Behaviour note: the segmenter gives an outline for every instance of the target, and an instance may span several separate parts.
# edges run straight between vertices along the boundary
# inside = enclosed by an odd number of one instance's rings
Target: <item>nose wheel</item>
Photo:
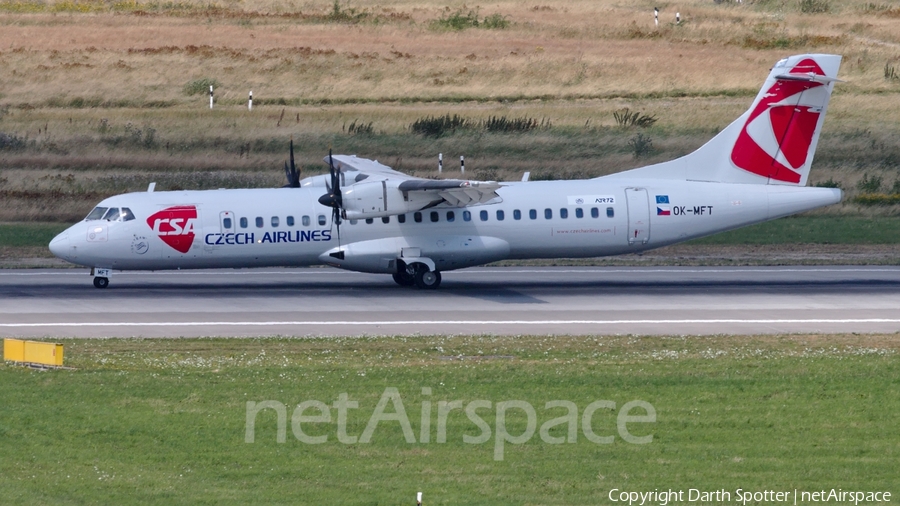
[[[93,280],[93,285],[97,288],[107,288],[109,284],[109,279],[105,277],[94,277]]]

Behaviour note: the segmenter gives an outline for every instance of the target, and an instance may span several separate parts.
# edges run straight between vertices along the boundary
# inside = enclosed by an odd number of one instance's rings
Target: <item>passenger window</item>
[[[374,221],[373,218],[369,218],[365,219],[366,224],[373,224]]]
[[[130,221],[135,219],[135,217],[132,212],[129,208],[122,208],[121,211],[121,215],[122,221]]]
[[[513,216],[514,220],[520,220],[521,218],[521,211],[519,210],[514,210],[513,212]]]
[[[262,228],[264,225],[264,221],[262,217],[256,217],[255,222],[257,228]]]
[[[223,228],[229,231],[232,227],[232,219],[230,218],[224,218],[223,221]]]
[[[279,225],[279,219],[277,216],[273,216],[271,219],[271,224],[273,228],[277,228]]]
[[[479,214],[480,214],[480,220],[483,221],[487,221],[488,219],[488,213],[486,210],[482,210]]]
[[[430,216],[431,222],[438,222],[439,220],[439,213],[435,211],[430,212]]]
[[[327,222],[326,217],[325,215],[321,214],[317,216],[317,221],[320,226],[325,226]]]
[[[414,215],[414,221],[417,223],[421,223],[422,221],[422,216],[421,212],[415,212]]]
[[[608,218],[613,218],[615,214],[614,212],[614,208],[612,207],[608,207],[606,210],[606,214]]]
[[[470,222],[471,220],[471,213],[468,211],[463,211],[463,220],[466,222]]]
[[[566,208],[561,208],[560,211],[560,216],[563,220],[564,219],[568,218],[568,209]]]
[[[530,211],[529,209],[529,218],[533,220],[536,220],[537,218],[537,212],[535,209],[531,209]]]
[[[406,215],[405,214],[401,214],[397,216],[398,223],[402,223],[401,224],[405,223],[406,219]]]
[[[575,213],[576,218],[583,218],[584,216],[583,209],[581,208],[576,208]]]
[[[286,220],[287,226],[292,227],[295,225],[295,221],[293,216],[287,216]]]
[[[95,220],[100,220],[105,214],[109,208],[103,207],[95,207],[84,220],[88,221]]]
[[[455,219],[455,213],[452,211],[448,211],[446,215],[446,220],[449,222],[453,222]]]
[[[120,213],[118,208],[109,208],[109,209],[103,218],[107,221],[117,221],[119,217]]]
[[[594,207],[595,208],[591,208],[591,217],[594,218],[598,218],[599,216],[599,212],[598,208]]]
[[[390,217],[388,216],[381,218],[382,223],[387,224],[391,223],[390,222]]]
[[[302,224],[305,228],[306,227],[310,226],[311,221],[309,216],[305,215],[303,216],[302,217]]]
[[[243,217],[239,219],[240,227],[245,229],[246,228],[248,227],[248,219],[245,217]]]
[[[496,217],[498,221],[503,221],[505,217],[505,212],[502,210],[497,210],[496,213]]]
[[[545,219],[552,219],[553,214],[551,209],[547,208],[544,212]]]

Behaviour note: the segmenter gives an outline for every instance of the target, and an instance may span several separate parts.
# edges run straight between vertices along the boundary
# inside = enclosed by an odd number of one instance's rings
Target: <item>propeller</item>
[[[338,241],[340,245],[340,228],[342,208],[342,195],[340,187],[340,173],[335,167],[333,163],[332,150],[329,148],[329,160],[330,180],[329,193],[321,196],[317,201],[324,206],[332,207],[333,211],[332,216],[332,222],[337,228]]]
[[[291,136],[290,145],[290,165],[286,161],[284,167],[285,173],[288,183],[285,187],[296,188],[300,188],[300,172],[295,165],[294,157],[293,138]]]

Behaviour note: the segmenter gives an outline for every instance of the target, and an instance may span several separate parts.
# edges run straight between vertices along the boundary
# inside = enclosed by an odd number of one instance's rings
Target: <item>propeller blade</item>
[[[284,163],[284,169],[287,183],[284,187],[296,188],[300,188],[300,180],[299,176],[300,174],[296,167],[294,158],[293,137],[291,137],[290,144],[290,154],[289,158],[290,164],[287,162]]]
[[[342,196],[340,188],[339,172],[334,168],[332,150],[333,149],[329,148],[329,166],[331,178],[331,194],[329,195],[332,205],[333,210],[332,217],[332,223],[336,226],[337,230],[338,243],[340,246],[341,240],[340,231],[342,204]]]
[[[292,188],[297,188],[301,185],[299,184],[300,178],[300,172],[297,168],[295,164],[294,151],[293,138],[291,135],[290,144],[290,184]]]
[[[331,148],[329,151],[329,162],[331,177],[331,190],[337,209],[342,209],[342,193],[340,187],[340,172],[334,167]]]
[[[332,154],[332,150],[329,148],[329,171],[331,183],[330,187],[330,191],[331,191],[333,195],[336,191],[337,185],[338,183],[336,179],[336,171],[333,162]]]

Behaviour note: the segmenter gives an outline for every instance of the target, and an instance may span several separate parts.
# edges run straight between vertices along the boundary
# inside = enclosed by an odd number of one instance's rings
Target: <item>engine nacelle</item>
[[[479,236],[431,236],[394,237],[350,243],[328,250],[318,257],[325,264],[344,269],[361,272],[378,273],[396,273],[400,259],[408,264],[418,262],[425,263],[432,270],[445,271],[480,265],[508,258],[510,251],[510,246],[506,241],[495,237]]]
[[[422,192],[402,192],[398,187],[401,181],[397,180],[383,180],[379,181],[364,181],[351,185],[342,191],[343,210],[347,219],[363,219],[383,217],[417,211],[431,204],[436,196],[426,194]]]

